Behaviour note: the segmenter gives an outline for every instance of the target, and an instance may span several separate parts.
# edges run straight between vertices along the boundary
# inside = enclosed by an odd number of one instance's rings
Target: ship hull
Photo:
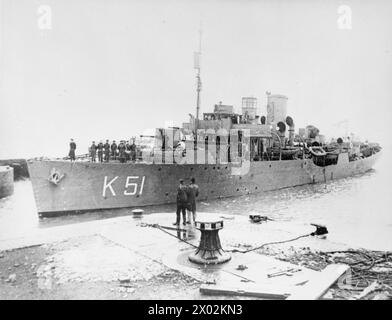
[[[231,164],[180,164],[102,163],[30,160],[28,166],[38,212],[41,215],[51,215],[66,212],[78,212],[90,210],[145,206],[174,203],[176,199],[176,191],[179,179],[189,179],[194,176],[200,189],[199,200],[229,197],[262,192],[301,185],[324,182],[364,173],[372,168],[380,154],[378,153],[367,158],[350,162],[342,156],[337,164],[324,167],[316,166],[311,159],[301,160],[261,161],[243,163],[241,169]],[[55,184],[50,178],[54,171],[59,177]]]

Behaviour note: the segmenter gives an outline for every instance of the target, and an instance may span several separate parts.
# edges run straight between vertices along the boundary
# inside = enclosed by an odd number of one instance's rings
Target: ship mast
[[[202,32],[201,25],[200,23],[199,34],[199,51],[194,53],[194,68],[197,69],[197,73],[196,77],[197,81],[197,86],[196,91],[197,91],[196,112],[195,131],[195,135],[196,133],[198,128],[199,120],[200,106],[201,102],[200,98],[201,86],[201,42]]]

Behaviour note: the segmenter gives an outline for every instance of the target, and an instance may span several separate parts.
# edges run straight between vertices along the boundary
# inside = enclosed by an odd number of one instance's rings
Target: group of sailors
[[[101,140],[97,145],[94,140],[89,148],[89,154],[92,162],[100,162],[109,162],[109,160],[118,160],[122,163],[129,161],[136,161],[136,145],[134,139],[132,141],[128,141],[122,140],[117,144],[115,140],[110,144],[108,139],[105,144]]]
[[[136,161],[137,155],[137,150],[134,138],[130,141],[121,140],[118,145],[114,139],[111,145],[107,139],[105,144],[101,140],[97,145],[94,140],[89,148],[89,156],[92,162],[109,162],[109,160],[118,160],[122,163],[129,161]],[[73,139],[70,140],[68,157],[71,161],[75,161],[76,157],[76,144]]]

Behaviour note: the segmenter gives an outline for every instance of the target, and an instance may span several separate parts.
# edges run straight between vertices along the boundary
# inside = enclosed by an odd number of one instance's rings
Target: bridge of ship
[[[191,119],[191,123],[184,123],[182,128],[177,127],[161,128],[156,129],[154,153],[160,153],[171,152],[183,141],[186,150],[200,150],[205,152],[207,160],[209,152],[216,152],[216,159],[220,159],[222,148],[227,148],[227,153],[230,153],[228,146],[233,145],[237,145],[239,150],[231,151],[231,156],[227,156],[228,162],[237,162],[238,158],[242,158],[245,152],[247,152],[251,161],[282,160],[282,151],[288,144],[292,145],[294,141],[290,141],[286,144],[285,131],[285,127],[279,126],[280,130],[271,128],[271,125],[258,123],[255,121],[250,121],[242,115],[231,113],[203,113],[203,120]],[[301,150],[302,146],[296,149]]]

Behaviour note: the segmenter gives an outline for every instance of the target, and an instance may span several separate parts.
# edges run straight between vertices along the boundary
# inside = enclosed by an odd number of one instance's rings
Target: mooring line
[[[225,252],[238,253],[243,253],[243,254],[260,249],[263,247],[268,245],[281,244],[294,241],[296,240],[314,235],[313,231],[312,233],[304,235],[299,236],[291,239],[280,241],[265,243],[257,247],[251,249],[245,250],[234,249],[230,250],[224,250]],[[158,224],[151,224],[143,223],[142,227],[143,226],[152,227],[157,229],[181,241],[195,248],[199,247],[195,245],[183,239],[182,239],[175,235],[163,229],[163,227]],[[178,229],[179,231],[184,229]]]
[[[195,245],[183,239],[182,239],[175,235],[163,229],[163,227],[158,224],[151,224],[143,223],[142,226],[152,227],[157,229],[185,243],[195,248],[197,248],[199,247]],[[184,230],[185,229],[178,229],[178,231],[183,232],[187,232],[182,230]]]
[[[231,249],[233,250],[225,250],[226,252],[239,253],[246,253],[260,249],[265,246],[270,245],[286,243],[290,242],[303,238],[308,237],[312,235],[312,233],[310,234],[302,235],[295,238],[290,239],[286,240],[273,242],[265,243],[257,247],[251,249],[245,250]]]

